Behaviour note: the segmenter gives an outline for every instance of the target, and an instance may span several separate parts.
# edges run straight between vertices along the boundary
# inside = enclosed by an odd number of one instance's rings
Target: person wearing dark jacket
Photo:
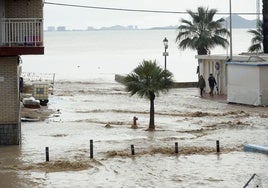
[[[213,96],[213,93],[215,85],[217,84],[215,79],[211,73],[208,79],[210,89],[210,93],[209,91],[210,96]]]
[[[203,96],[203,92],[206,85],[205,81],[202,75],[200,75],[199,78],[198,85],[197,85],[200,89],[200,96],[202,97]]]

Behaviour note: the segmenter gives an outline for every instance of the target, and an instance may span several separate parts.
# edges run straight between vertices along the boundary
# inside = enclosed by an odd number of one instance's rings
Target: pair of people
[[[211,73],[208,79],[210,90],[209,94],[211,95],[209,96],[213,96],[214,88],[216,85],[217,84],[215,79]],[[198,86],[200,89],[200,95],[202,98],[204,89],[206,87],[206,83],[202,75],[199,76]]]

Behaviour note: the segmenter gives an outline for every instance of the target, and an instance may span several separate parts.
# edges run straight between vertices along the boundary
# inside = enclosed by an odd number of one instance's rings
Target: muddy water
[[[55,86],[54,95],[50,97],[48,108],[58,112],[44,121],[22,123],[22,145],[16,146],[0,147],[0,187],[107,187],[243,187],[253,173],[257,174],[252,187],[258,183],[264,187],[268,187],[268,155],[256,153],[247,153],[243,151],[243,144],[250,143],[268,146],[268,107],[252,107],[237,105],[229,105],[223,102],[201,99],[198,95],[198,90],[194,88],[188,89],[173,89],[168,93],[160,95],[155,102],[155,110],[156,132],[146,131],[149,120],[149,104],[147,100],[129,96],[121,85],[113,82],[58,82]],[[94,140],[94,159],[89,158],[89,139]],[[133,115],[138,117],[138,129],[131,129]],[[221,153],[216,155],[215,141],[220,139]],[[45,147],[49,147],[50,153],[50,162],[45,162]],[[179,144],[179,154],[174,153],[174,142]],[[135,146],[135,156],[131,155],[130,144]]]

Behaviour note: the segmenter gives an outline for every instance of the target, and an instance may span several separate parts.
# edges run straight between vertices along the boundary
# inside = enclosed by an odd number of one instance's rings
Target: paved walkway
[[[210,96],[209,93],[204,93],[202,98],[205,99],[217,101],[227,103],[227,95],[222,95],[224,94]]]

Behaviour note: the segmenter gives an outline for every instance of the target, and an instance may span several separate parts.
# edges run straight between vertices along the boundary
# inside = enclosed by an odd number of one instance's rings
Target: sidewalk
[[[214,94],[216,95],[210,96],[210,94],[208,93],[204,93],[202,97],[201,98],[209,100],[217,101],[220,102],[227,103],[227,95],[219,94],[221,95]]]

